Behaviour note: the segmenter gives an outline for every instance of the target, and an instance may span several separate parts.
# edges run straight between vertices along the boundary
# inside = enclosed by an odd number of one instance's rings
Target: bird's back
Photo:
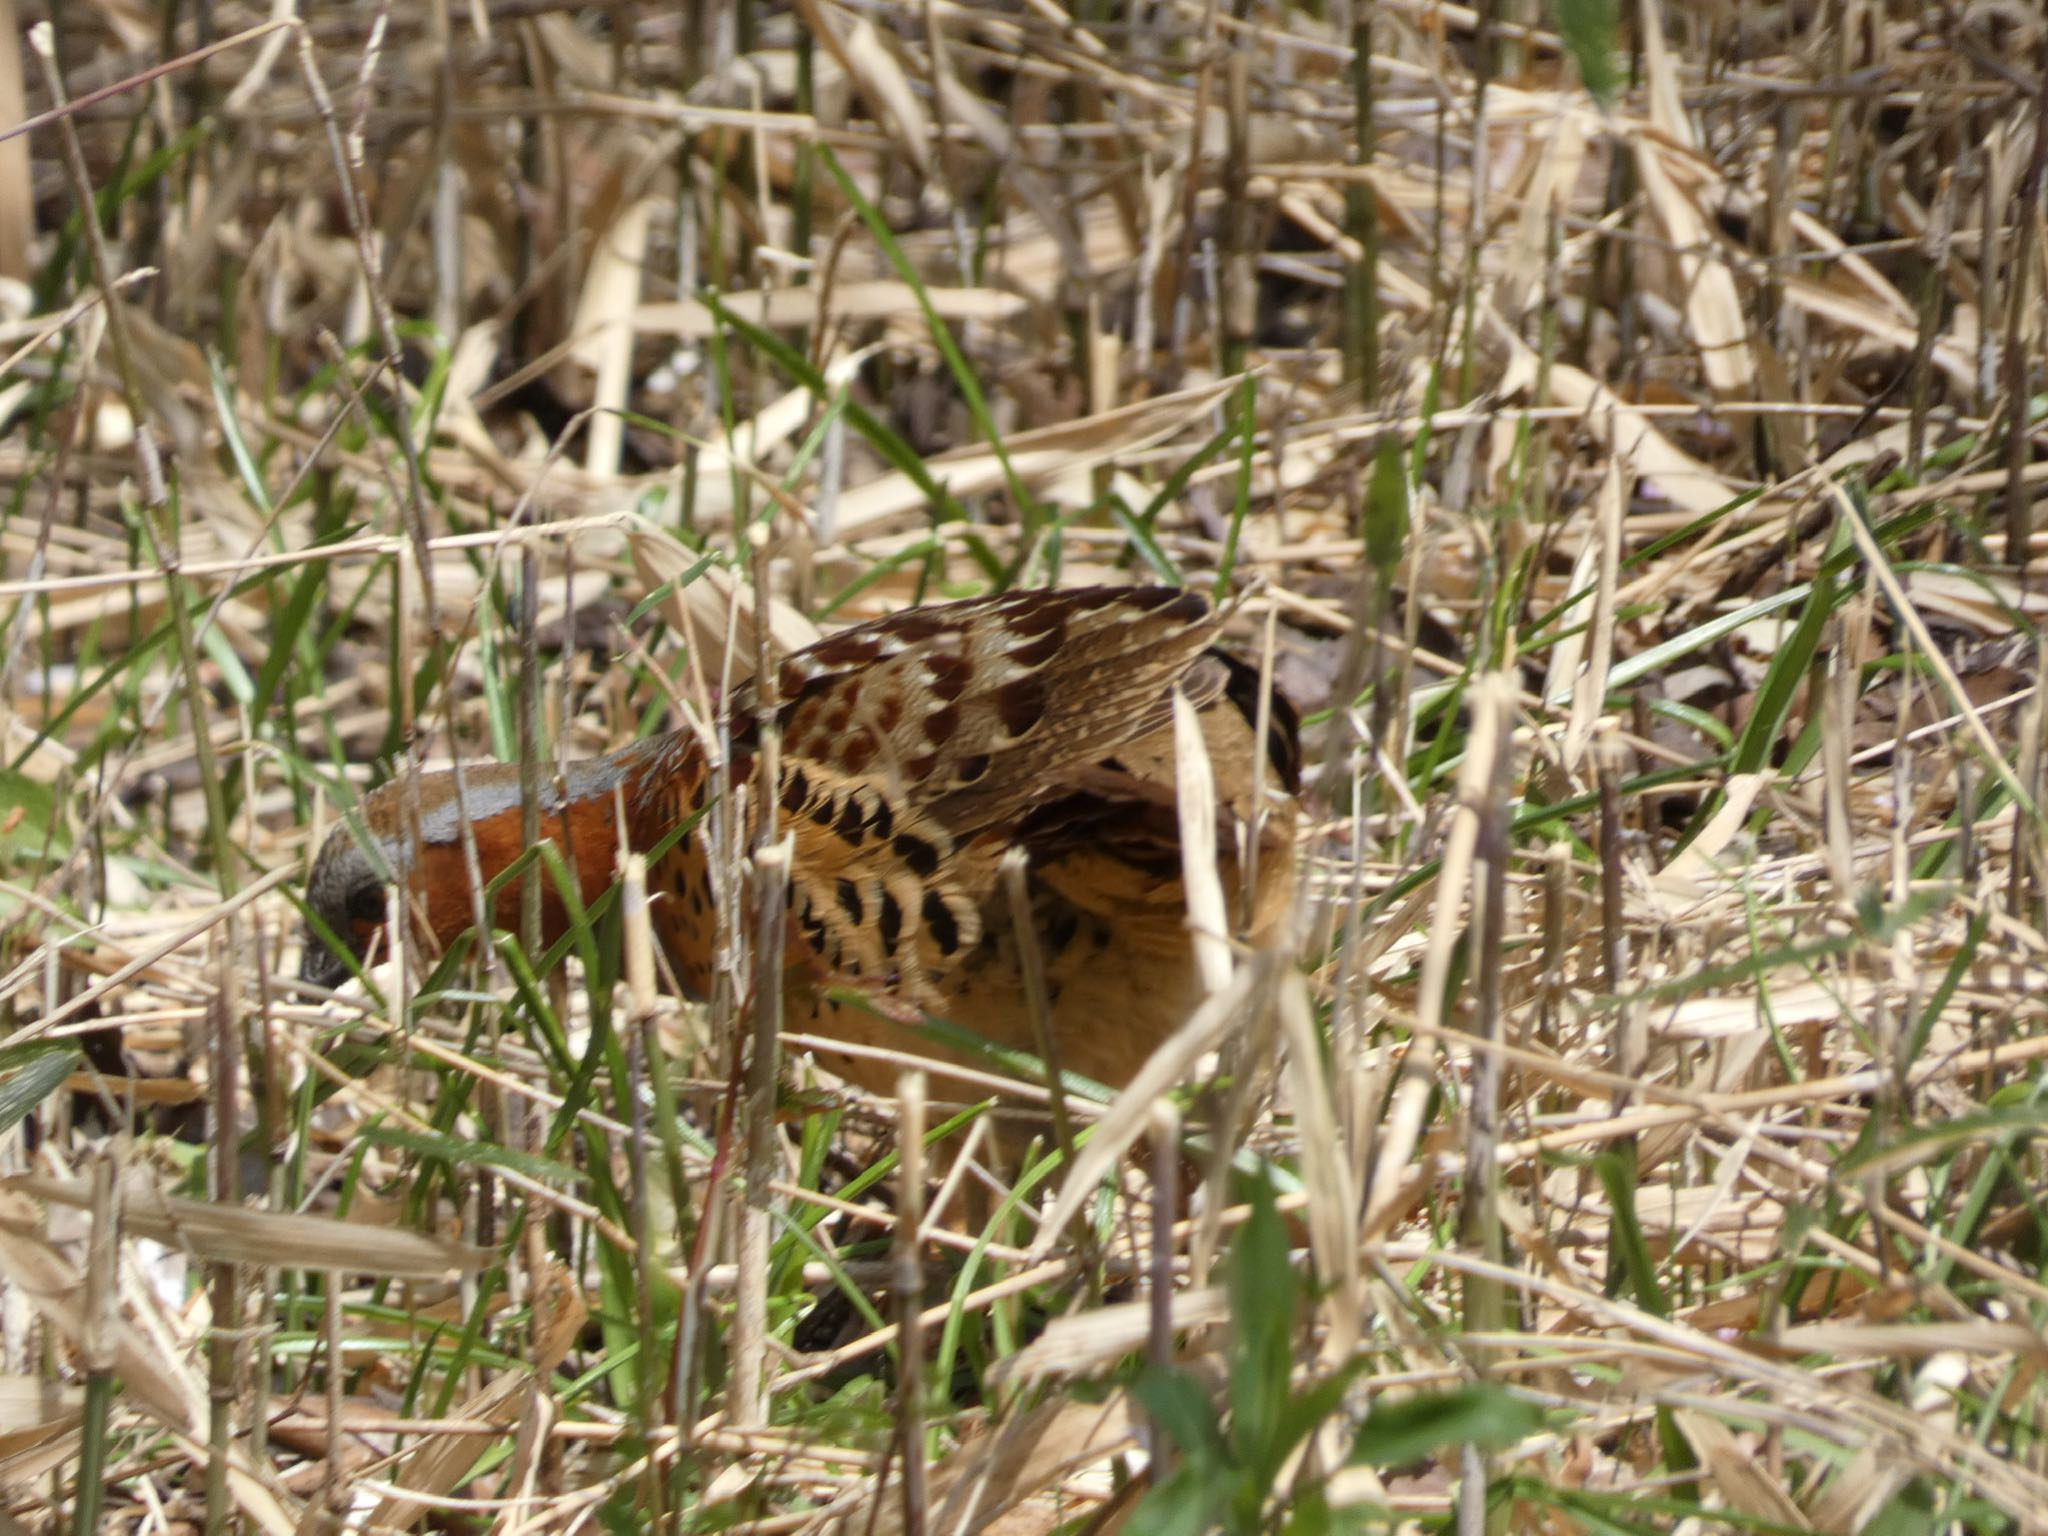
[[[860,1045],[923,1053],[931,1044],[916,1025],[933,1016],[1007,1048],[1036,1052],[1036,1034],[1025,999],[1024,954],[1000,872],[1004,855],[1020,849],[1027,862],[1026,899],[1063,1068],[1121,1083],[1200,998],[1182,884],[1172,725],[1174,690],[1195,704],[1219,787],[1219,866],[1238,933],[1265,940],[1284,911],[1291,869],[1296,731],[1284,699],[1273,702],[1267,748],[1259,749],[1257,673],[1211,648],[1217,624],[1201,596],[1169,588],[1097,588],[1036,592],[916,609],[846,631],[788,660],[780,670],[779,826],[792,836],[787,1027]],[[671,906],[660,933],[679,974],[700,989],[709,977],[716,920],[711,858],[701,837],[677,843],[651,882]],[[878,1088],[893,1082],[894,1064],[825,1049],[835,1071]]]

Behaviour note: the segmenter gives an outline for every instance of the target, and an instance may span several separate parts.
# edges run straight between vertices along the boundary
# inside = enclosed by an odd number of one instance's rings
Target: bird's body
[[[1037,1052],[1019,940],[1000,870],[1006,853],[1024,850],[1030,927],[1044,971],[1051,1031],[1064,1069],[1120,1085],[1189,1013],[1201,995],[1182,882],[1171,709],[1176,688],[1195,706],[1218,784],[1218,864],[1236,933],[1262,943],[1284,919],[1290,882],[1297,749],[1292,711],[1275,697],[1262,753],[1258,674],[1211,646],[1217,626],[1201,596],[1163,588],[1099,588],[1017,594],[913,609],[844,631],[785,660],[778,670],[778,829],[792,835],[784,1027],[840,1041],[931,1054],[914,1021],[940,1018],[1004,1047]],[[694,735],[679,730],[573,766],[540,794],[540,836],[555,839],[589,903],[612,883],[620,841],[652,857],[648,883],[656,936],[685,991],[709,992],[717,959],[718,909],[739,887],[713,852],[718,806],[710,758]],[[361,817],[378,859],[338,829],[315,862],[308,904],[360,956],[384,914],[382,870],[404,876],[422,928],[443,946],[472,924],[475,909],[461,827],[467,819],[485,882],[525,849],[518,769],[486,765],[431,774],[418,780],[416,821],[398,781],[367,796]],[[734,739],[724,783],[743,787],[756,777],[755,697],[750,688],[732,700]],[[856,1082],[886,1088],[895,1071],[863,1056],[822,1049],[827,1065]],[[309,936],[303,970],[308,980],[336,983],[347,965]],[[499,894],[495,922],[517,929],[518,881]],[[751,846],[759,817],[747,813],[732,831],[738,846]],[[551,936],[567,919],[551,893],[542,915]]]

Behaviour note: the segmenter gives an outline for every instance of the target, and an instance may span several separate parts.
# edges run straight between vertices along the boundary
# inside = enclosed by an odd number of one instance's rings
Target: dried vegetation
[[[2048,475],[2042,335],[2048,31],[2034,8],[1987,3],[1441,5],[1414,0],[1077,0],[348,4],[23,0],[0,58],[1,115],[34,120],[0,145],[0,485],[0,1074],[0,1503],[8,1529],[976,1531],[1671,1530],[2048,1531],[2040,996],[2048,943],[2035,511]],[[1233,631],[1309,717],[1313,781],[1295,957],[1237,955],[1167,1097],[1067,1094],[1085,1149],[997,1175],[895,1154],[899,1106],[844,1094],[806,1070],[746,1202],[733,1017],[624,990],[601,935],[548,975],[515,956],[343,1003],[296,995],[296,884],[315,839],[400,754],[587,755],[648,729],[698,677],[749,665],[763,597],[776,644],[929,596],[1143,575],[1242,595]],[[936,1076],[923,1116],[942,1142],[983,1148],[978,1085]]]

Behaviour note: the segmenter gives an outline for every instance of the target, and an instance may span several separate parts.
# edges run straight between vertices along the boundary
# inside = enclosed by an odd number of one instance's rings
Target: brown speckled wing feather
[[[916,609],[843,632],[786,661],[781,668],[783,753],[791,766],[811,762],[875,784],[895,804],[935,816],[950,832],[963,833],[1013,813],[1041,795],[1045,776],[1066,764],[1098,757],[1167,717],[1167,690],[1213,637],[1214,620],[1200,595],[1160,588],[1091,588],[1059,592],[1030,592]]]
[[[784,662],[777,680],[783,693],[781,807],[797,840],[791,896],[793,938],[823,980],[890,989],[925,1007],[940,1008],[947,971],[982,938],[999,861],[1016,823],[1075,773],[1170,718],[1170,686],[1183,679],[1207,697],[1220,691],[1223,678],[1195,665],[1215,626],[1201,596],[1167,589],[1098,588],[1021,594],[917,609],[843,632]]]

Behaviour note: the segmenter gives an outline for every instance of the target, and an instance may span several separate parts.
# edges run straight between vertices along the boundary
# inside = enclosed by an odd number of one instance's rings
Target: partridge
[[[851,1043],[933,1054],[921,1019],[941,1019],[999,1046],[1037,1053],[1013,906],[999,871],[1007,852],[1024,850],[1029,925],[1046,985],[1049,1027],[1062,1068],[1122,1085],[1202,998],[1183,885],[1171,701],[1176,689],[1196,708],[1217,784],[1217,862],[1234,932],[1256,946],[1272,941],[1288,910],[1298,774],[1297,719],[1278,694],[1262,713],[1258,671],[1214,646],[1219,625],[1204,597],[1172,588],[1096,588],[1027,592],[916,608],[841,631],[780,664],[778,828],[792,835],[784,1028]],[[589,903],[612,883],[620,842],[647,854],[655,934],[685,992],[709,992],[718,942],[717,904],[738,882],[714,879],[714,776],[698,736],[680,729],[574,765],[541,791],[541,837],[555,839]],[[442,947],[472,925],[474,910],[459,817],[465,811],[486,882],[524,850],[517,768],[488,764],[464,769],[460,812],[452,770],[420,776],[414,814],[398,781],[365,797],[359,822],[378,846],[371,854],[339,828],[319,851],[308,885],[308,908],[360,959],[383,926],[385,871],[405,880],[417,926]],[[749,684],[730,701],[734,736],[726,784],[747,787],[757,775],[757,698]],[[823,1051],[828,1067],[860,1085],[886,1090],[894,1073],[863,1054]],[[350,969],[307,925],[302,977],[331,987]],[[518,881],[499,895],[494,921],[517,928]],[[552,894],[542,916],[552,938],[567,920]],[[751,847],[758,816],[744,814],[739,839]]]

